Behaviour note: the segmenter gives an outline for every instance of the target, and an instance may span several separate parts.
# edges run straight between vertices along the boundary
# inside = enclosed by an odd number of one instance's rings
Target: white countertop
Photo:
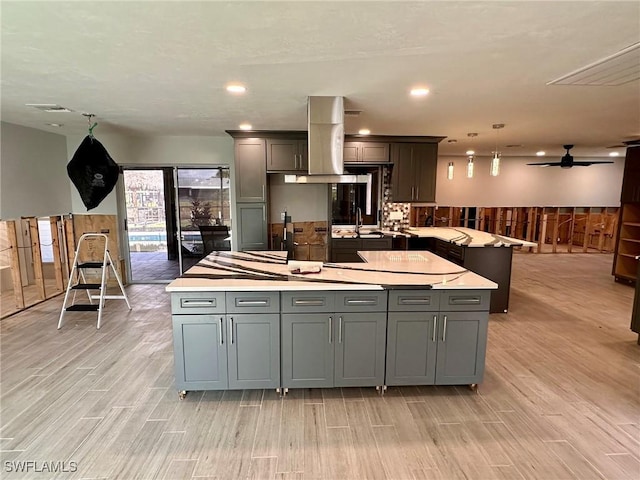
[[[404,232],[412,236],[424,238],[436,238],[462,246],[475,247],[483,247],[487,246],[502,247],[512,247],[516,246],[531,247],[537,246],[536,243],[468,228],[462,227],[410,227],[404,229]]]
[[[308,290],[381,290],[385,288],[395,288],[423,286],[435,289],[497,289],[497,284],[427,251],[392,251],[358,252],[367,263],[324,264],[320,273],[294,274],[288,271],[285,252],[214,252],[186,272],[182,277],[175,280],[166,287],[166,291],[285,291]]]

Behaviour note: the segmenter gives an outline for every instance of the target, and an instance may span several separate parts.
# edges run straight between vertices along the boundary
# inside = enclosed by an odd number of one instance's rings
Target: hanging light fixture
[[[495,151],[492,152],[493,156],[490,165],[490,175],[495,177],[499,175],[500,170],[500,166],[501,154],[498,150],[498,131],[503,128],[504,128],[505,124],[493,124],[493,128],[496,132],[496,146]]]
[[[454,177],[454,164],[453,162],[449,162],[448,164],[447,171],[447,178],[448,180],[452,180]]]
[[[467,178],[473,178],[474,172],[474,159],[475,151],[471,149],[466,152],[467,156],[467,160],[468,159],[466,172],[467,174]],[[472,140],[479,134],[471,132],[473,133],[469,133],[466,135],[472,139]]]

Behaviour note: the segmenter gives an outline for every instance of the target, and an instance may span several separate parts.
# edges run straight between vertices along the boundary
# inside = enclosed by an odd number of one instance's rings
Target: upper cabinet
[[[435,202],[435,196],[437,161],[437,144],[431,143],[396,143],[391,145],[391,158],[394,165],[392,177],[392,196],[394,202]]]
[[[344,163],[390,163],[389,147],[389,143],[365,142],[357,142],[345,141],[344,146],[344,152],[343,159]]]
[[[308,145],[307,140],[299,139],[266,139],[266,167],[268,172],[308,171]]]
[[[265,140],[260,138],[239,138],[235,140],[235,169],[236,203],[245,203],[266,202],[266,184],[267,180],[265,158]]]

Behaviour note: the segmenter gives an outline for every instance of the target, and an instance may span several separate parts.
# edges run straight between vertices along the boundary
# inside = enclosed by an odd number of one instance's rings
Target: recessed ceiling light
[[[457,143],[457,139],[450,139],[446,141],[448,142],[446,143]]]
[[[420,87],[419,88],[415,88],[411,89],[410,94],[413,96],[418,96],[416,97],[424,96],[428,95],[429,91],[429,89]]]
[[[26,106],[32,107],[45,112],[52,113],[68,113],[73,112],[72,110],[62,106],[55,104],[26,104]]]
[[[615,157],[619,156],[619,152],[611,152],[610,151],[609,156],[614,157]]]
[[[545,156],[546,154],[546,152],[544,151],[538,151],[537,153],[536,151],[536,156]]]
[[[250,130],[252,129],[252,125],[247,123],[242,123],[244,124],[240,124],[239,127],[242,130]]]
[[[55,123],[46,123],[46,125],[53,127],[54,127],[58,128],[63,126],[63,124]]]
[[[473,150],[467,150],[466,153],[466,155],[474,155],[475,153],[475,151]]]
[[[368,135],[370,134],[370,130],[368,129],[360,129],[358,133],[361,135]]]
[[[230,84],[226,86],[226,90],[231,93],[245,93],[246,91],[246,87],[242,85],[238,84]]]

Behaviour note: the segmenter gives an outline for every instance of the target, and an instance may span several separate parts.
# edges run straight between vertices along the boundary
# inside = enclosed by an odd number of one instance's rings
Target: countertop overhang
[[[274,251],[258,251],[254,252],[213,252],[166,287],[167,292],[192,291],[287,291],[312,290],[378,290],[402,288],[447,289],[497,289],[498,285],[491,281],[427,251],[368,251],[358,252],[366,263],[325,263],[320,273],[298,274],[290,272],[286,260],[286,252]]]
[[[419,238],[434,238],[461,246],[465,246],[474,248],[483,247],[534,247],[538,245],[532,242],[464,227],[407,227],[400,231],[384,230],[374,230],[380,237],[374,237],[367,233],[357,234],[354,229],[352,232],[345,228],[341,228],[338,232],[332,232],[332,238],[367,238],[396,237],[401,236]],[[364,232],[369,231],[365,228]]]

